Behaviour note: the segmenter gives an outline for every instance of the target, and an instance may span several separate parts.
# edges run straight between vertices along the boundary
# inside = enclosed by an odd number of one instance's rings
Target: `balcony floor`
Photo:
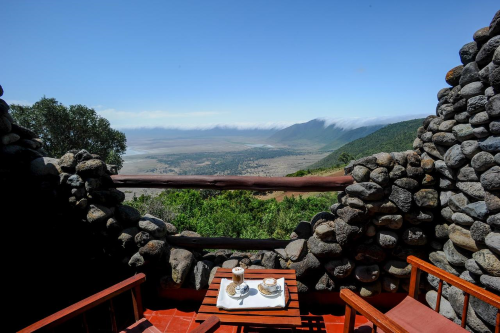
[[[154,309],[156,310],[147,309],[144,314],[146,318],[157,328],[162,332],[175,333],[185,333],[190,331],[199,325],[194,319],[196,315],[196,311],[199,305],[193,304],[192,306],[172,307],[167,307],[163,309]],[[302,325],[295,330],[300,331],[340,333],[343,331],[344,316],[342,308],[335,307],[328,311],[322,310],[322,313],[307,309],[301,311]],[[264,332],[280,331],[281,332],[293,331],[290,329],[276,329],[252,327],[221,325],[215,332],[222,333]],[[363,325],[369,321],[362,316],[356,315],[356,326]]]

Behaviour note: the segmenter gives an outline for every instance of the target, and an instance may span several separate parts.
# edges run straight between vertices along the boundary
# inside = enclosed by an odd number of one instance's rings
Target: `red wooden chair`
[[[409,294],[402,302],[384,314],[369,304],[358,295],[347,289],[341,291],[340,296],[346,303],[346,308],[344,328],[344,333],[351,333],[355,331],[354,322],[357,311],[371,321],[371,332],[376,332],[378,327],[386,333],[393,332],[397,333],[412,332],[440,333],[445,332],[467,332],[465,329],[469,299],[471,295],[497,308],[495,333],[500,333],[500,297],[496,295],[413,256],[409,256],[407,260],[412,266]],[[462,315],[461,327],[439,314],[440,303],[443,285],[443,280],[465,292],[464,305]],[[438,289],[436,305],[434,311],[418,301],[419,281],[422,270],[440,279]],[[365,326],[357,329],[364,332],[364,328],[370,328]]]
[[[124,333],[162,333],[144,317],[140,287],[145,280],[145,275],[140,273],[121,282],[68,307],[45,318],[21,330],[17,333],[23,333],[45,331],[50,330],[64,323],[73,318],[81,315],[85,331],[89,332],[86,315],[87,311],[109,300],[110,314],[113,332],[118,332],[113,302],[113,298],[127,291],[131,290],[133,307],[134,311],[135,323],[121,332]],[[191,332],[196,333],[209,332],[216,329],[220,325],[220,321],[216,316],[212,316]]]

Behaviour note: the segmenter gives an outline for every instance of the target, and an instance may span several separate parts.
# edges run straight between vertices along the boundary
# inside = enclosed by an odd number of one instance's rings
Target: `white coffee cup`
[[[277,285],[277,280],[274,278],[264,278],[261,284],[262,287],[269,292],[275,292],[279,287],[278,283]]]

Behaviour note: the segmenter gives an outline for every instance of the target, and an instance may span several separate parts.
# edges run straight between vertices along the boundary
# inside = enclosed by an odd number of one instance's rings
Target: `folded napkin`
[[[275,296],[265,296],[261,295],[257,288],[262,281],[263,280],[244,280],[250,289],[249,293],[245,296],[240,298],[235,297],[235,298],[229,296],[226,292],[226,287],[233,281],[225,278],[221,280],[220,288],[216,304],[217,308],[221,308],[226,310],[249,309],[283,308],[285,307],[285,297],[284,286],[285,278],[276,279],[281,288],[281,292]]]

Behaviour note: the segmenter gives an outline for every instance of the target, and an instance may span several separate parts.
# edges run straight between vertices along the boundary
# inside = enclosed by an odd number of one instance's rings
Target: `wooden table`
[[[205,297],[196,317],[196,321],[203,321],[213,315],[217,316],[222,324],[257,326],[296,327],[301,325],[297,285],[295,270],[283,269],[265,269],[245,270],[245,280],[256,279],[262,280],[264,277],[285,278],[285,282],[288,287],[289,295],[289,300],[285,307],[280,309],[258,310],[228,310],[218,309],[216,305],[221,279],[226,278],[231,279],[232,276],[231,269],[218,268],[214,278],[210,285]]]

